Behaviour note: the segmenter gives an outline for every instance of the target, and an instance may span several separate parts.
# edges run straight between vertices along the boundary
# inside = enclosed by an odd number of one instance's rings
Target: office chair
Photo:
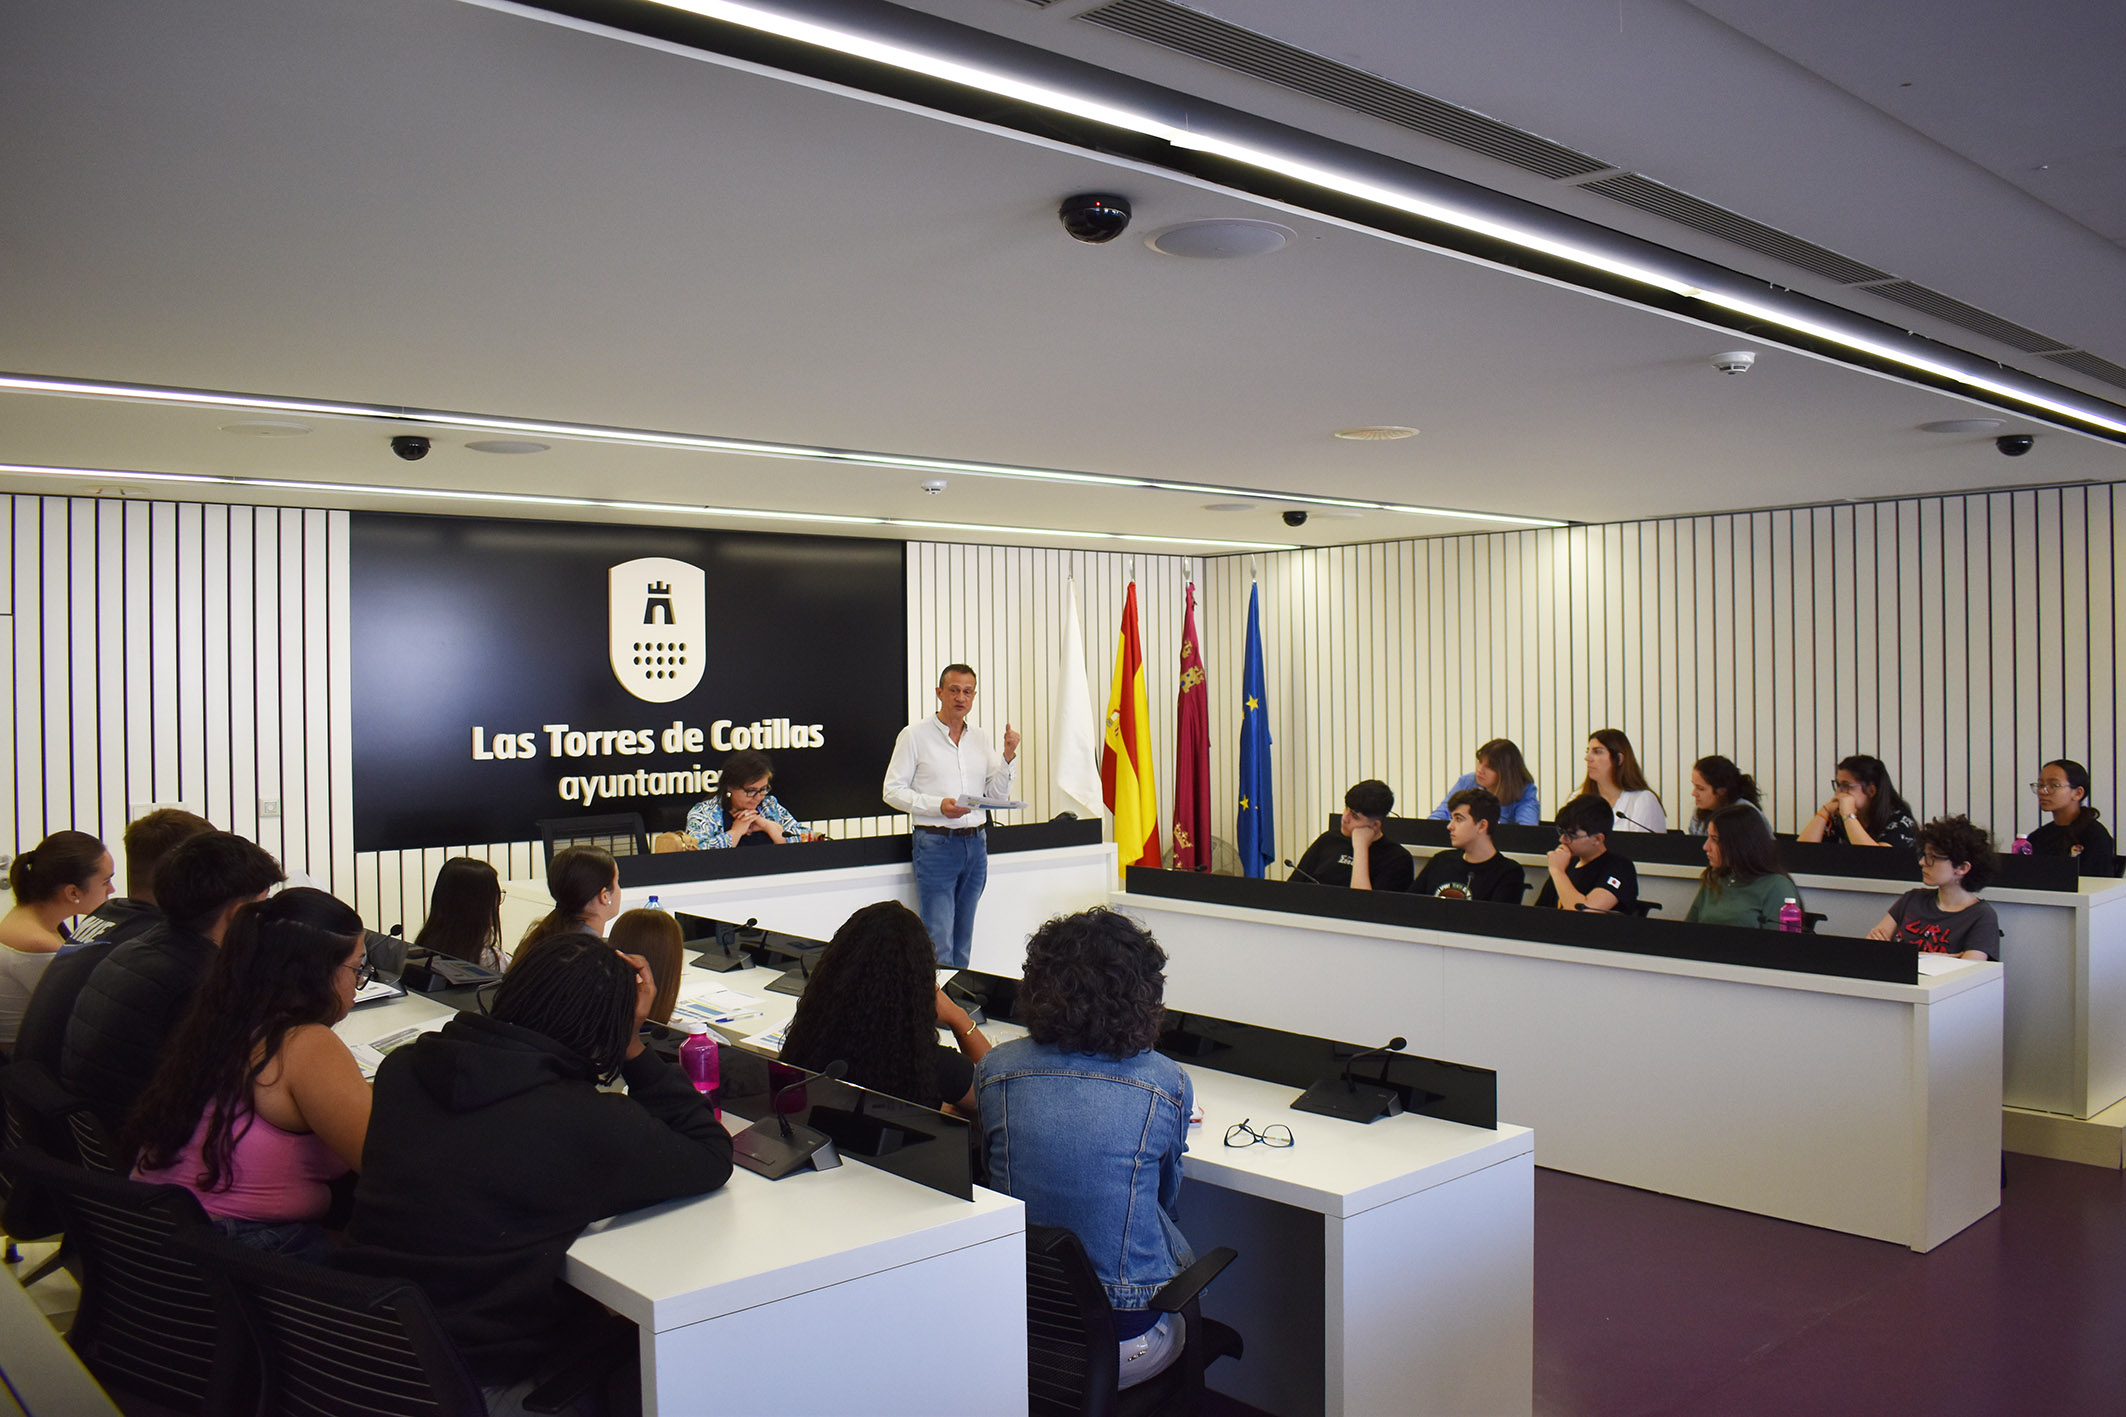
[[[204,1269],[228,1319],[246,1331],[259,1354],[259,1413],[301,1413],[309,1417],[483,1417],[488,1408],[477,1383],[425,1294],[409,1279],[346,1274],[315,1263],[252,1250],[207,1229],[181,1236],[174,1246]],[[580,1360],[541,1385],[523,1401],[527,1411],[538,1413],[562,1412],[637,1350],[633,1324],[593,1324],[562,1348],[562,1358]]]
[[[42,1063],[21,1061],[0,1069],[0,1103],[4,1105],[4,1151],[32,1149],[67,1160],[73,1157],[73,1140],[62,1119],[68,1111],[83,1105],[63,1090]],[[0,1166],[0,1231],[6,1234],[6,1263],[20,1263],[16,1241],[44,1242],[58,1237],[62,1243],[57,1251],[20,1281],[27,1289],[73,1258],[63,1238],[64,1218],[59,1203],[46,1189],[27,1176],[18,1176]]]
[[[1200,1316],[1199,1294],[1237,1255],[1231,1248],[1219,1248],[1200,1258],[1160,1290],[1150,1307],[1162,1313],[1181,1313],[1186,1327],[1184,1349],[1166,1370],[1126,1391],[1117,1391],[1119,1358],[1112,1311],[1104,1289],[1075,1234],[1061,1227],[1027,1226],[1028,1392],[1031,1417],[1184,1417],[1198,1410],[1204,1391],[1203,1370],[1220,1357],[1240,1358],[1245,1344],[1232,1328]]]
[[[1652,913],[1660,911],[1662,908],[1659,902],[1649,900],[1641,898],[1630,907],[1631,913],[1639,918],[1648,918]]]
[[[66,1339],[91,1373],[126,1412],[169,1412],[218,1416],[252,1411],[256,1380],[256,1356],[242,1332],[224,1321],[198,1263],[170,1247],[179,1234],[208,1229],[208,1219],[193,1194],[181,1187],[147,1184],[93,1172],[29,1150],[9,1151],[4,1165],[33,1179],[59,1199],[68,1240],[81,1257],[81,1301]]]
[[[617,857],[650,854],[650,845],[642,815],[638,812],[540,820],[536,822],[544,844],[545,860],[549,867],[556,851],[572,846],[599,846]]]

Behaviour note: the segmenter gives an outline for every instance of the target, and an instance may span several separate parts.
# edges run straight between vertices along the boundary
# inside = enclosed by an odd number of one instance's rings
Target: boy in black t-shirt
[[[1573,798],[1558,810],[1556,822],[1561,843],[1548,854],[1549,879],[1536,903],[1540,907],[1630,913],[1638,899],[1636,872],[1631,863],[1608,851],[1606,837],[1615,823],[1611,807],[1600,795],[1591,793]]]
[[[1517,905],[1522,902],[1526,878],[1521,866],[1500,854],[1490,838],[1501,812],[1499,800],[1486,789],[1474,788],[1455,793],[1448,799],[1450,848],[1431,857],[1412,888],[1415,893],[1458,899],[1474,899]]]
[[[1337,827],[1322,834],[1303,854],[1290,880],[1365,890],[1408,891],[1415,874],[1414,861],[1406,848],[1383,837],[1384,820],[1393,809],[1394,793],[1383,781],[1369,779],[1353,785],[1346,793],[1346,809]]]

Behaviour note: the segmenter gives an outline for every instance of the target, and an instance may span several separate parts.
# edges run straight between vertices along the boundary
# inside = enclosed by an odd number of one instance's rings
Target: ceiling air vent
[[[2046,359],[2095,379],[2126,389],[2126,367],[2085,351],[2074,350],[2066,352],[2043,355]]]
[[[1115,0],[1078,18],[1426,135],[1549,178],[1570,178],[1607,170],[1610,165],[1463,108],[1165,0]]]
[[[1891,284],[1873,287],[1871,293],[2029,353],[2044,353],[2072,348],[2067,342],[2051,338],[1910,281],[1898,281]]]
[[[1648,213],[1662,217],[1846,285],[1888,280],[1893,277],[1849,258],[1637,174],[1629,173],[1582,184],[1584,188]]]

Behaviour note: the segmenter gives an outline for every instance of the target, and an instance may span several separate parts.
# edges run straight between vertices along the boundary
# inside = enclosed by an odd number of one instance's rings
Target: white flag
[[[1074,578],[1067,584],[1068,599],[1053,718],[1053,785],[1058,796],[1082,818],[1099,819],[1105,811],[1099,767],[1100,741],[1085,664],[1084,639]]]

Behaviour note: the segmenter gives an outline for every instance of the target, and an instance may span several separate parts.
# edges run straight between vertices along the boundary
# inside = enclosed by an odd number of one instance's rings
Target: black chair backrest
[[[1027,1226],[1028,1397],[1031,1417],[1107,1417],[1116,1410],[1119,1360],[1112,1313],[1107,1296],[1078,1238],[1068,1228]]]
[[[126,1406],[125,1397],[140,1397],[185,1413],[221,1414],[245,1411],[256,1360],[238,1328],[224,1321],[199,1264],[171,1247],[174,1237],[209,1226],[196,1197],[179,1186],[155,1186],[94,1172],[32,1152],[8,1154],[5,1164],[30,1176],[57,1196],[65,1213],[67,1241],[81,1255],[82,1298],[67,1339],[95,1378]]]
[[[211,1273],[223,1298],[242,1316],[258,1346],[262,1370],[262,1411],[292,1417],[484,1417],[487,1404],[426,1296],[407,1279],[358,1277],[304,1261],[252,1251],[213,1233],[190,1236],[181,1245]]]
[[[589,845],[602,847],[616,857],[649,854],[649,844],[643,817],[638,812],[539,820],[536,824],[543,838],[546,863],[550,865],[556,851],[572,846]]]
[[[69,1112],[65,1117],[75,1145],[77,1158],[86,1169],[105,1175],[125,1175],[132,1168],[119,1165],[117,1145],[100,1117],[84,1105]]]

